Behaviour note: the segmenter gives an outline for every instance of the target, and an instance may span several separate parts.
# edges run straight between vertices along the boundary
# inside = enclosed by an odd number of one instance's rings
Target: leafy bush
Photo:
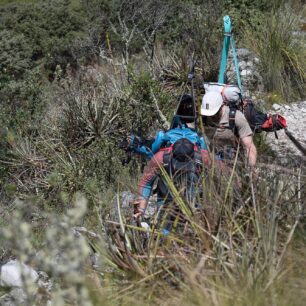
[[[31,55],[29,58],[31,62],[37,64],[41,59],[45,60],[46,67],[55,68],[56,64],[61,63],[63,67],[69,63],[73,64],[75,61],[71,54],[71,44],[75,38],[81,35],[84,27],[84,19],[82,13],[74,9],[70,5],[70,1],[62,0],[56,0],[54,1],[41,1],[37,3],[9,5],[1,8],[0,12],[1,18],[0,29],[10,30],[13,36],[19,35],[23,35],[23,40],[31,49]],[[17,52],[21,49],[17,47],[14,51]]]
[[[70,6],[70,1],[58,0],[54,1],[40,1],[36,3],[10,4],[0,7],[0,96],[2,103],[2,111],[0,117],[0,123],[3,129],[10,129],[14,132],[18,130],[18,133],[28,134],[35,133],[35,120],[39,118],[44,107],[43,94],[49,85],[46,76],[51,70],[51,77],[55,68],[59,63],[64,70],[68,64],[76,66],[79,53],[76,57],[73,41],[78,37],[82,36],[84,21],[82,13]]]
[[[126,131],[133,131],[133,132],[143,136],[151,136],[156,130],[160,129],[167,124],[165,115],[169,114],[169,112],[173,107],[173,101],[171,104],[171,99],[161,88],[158,82],[152,79],[149,73],[146,72],[139,75],[134,75],[131,84],[127,89],[127,96],[123,99],[121,112],[122,120],[121,124],[125,126]]]
[[[90,248],[86,241],[85,237],[79,234],[75,227],[81,223],[87,208],[87,200],[81,194],[76,194],[71,209],[64,213],[59,220],[58,215],[39,213],[35,210],[33,203],[16,201],[15,205],[18,209],[13,212],[12,219],[5,228],[1,227],[0,236],[1,245],[12,248],[12,253],[15,258],[26,264],[35,263],[36,270],[43,270],[48,273],[46,282],[50,278],[53,280],[46,286],[29,282],[23,274],[23,284],[22,288],[25,292],[24,303],[31,305],[38,303],[45,306],[51,298],[55,305],[64,305],[68,300],[79,305],[92,305],[88,292],[88,288],[81,288],[82,284],[88,280],[86,270]],[[53,281],[61,282],[62,290],[53,286]],[[44,226],[42,222],[48,222],[48,227]]]

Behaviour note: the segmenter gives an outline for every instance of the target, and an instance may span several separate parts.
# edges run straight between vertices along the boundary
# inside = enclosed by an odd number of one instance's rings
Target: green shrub
[[[152,132],[155,135],[156,130],[161,129],[164,123],[161,119],[161,113],[167,117],[173,109],[175,104],[173,104],[173,97],[171,97],[162,90],[160,85],[157,81],[153,79],[149,73],[143,72],[138,75],[134,75],[130,85],[126,88],[127,94],[122,101],[121,116],[122,120],[121,125],[125,126],[125,130],[128,132],[133,132],[143,136],[152,136]],[[164,119],[170,119],[169,117]]]
[[[52,80],[56,65],[61,65],[64,70],[68,64],[76,66],[78,59],[84,55],[83,51],[87,44],[77,49],[73,44],[77,38],[83,37],[84,20],[82,12],[70,5],[70,1],[63,0],[43,1],[17,4],[13,3],[0,7],[0,96],[2,107],[0,118],[0,125],[4,130],[9,129],[25,135],[37,132],[36,120],[40,120],[44,105],[43,97],[48,86],[47,74],[51,73]]]
[[[40,60],[44,60],[46,67],[54,69],[57,63],[62,64],[64,68],[68,63],[74,64],[76,61],[71,51],[72,42],[78,37],[82,35],[84,28],[85,21],[81,12],[70,6],[70,1],[62,0],[54,1],[40,1],[36,3],[22,4],[12,4],[0,8],[0,17],[1,15],[0,29],[11,31],[14,37],[17,35],[23,35],[23,40],[31,50],[31,54],[28,57],[32,65],[39,63]],[[12,52],[20,52],[20,48],[17,46]]]

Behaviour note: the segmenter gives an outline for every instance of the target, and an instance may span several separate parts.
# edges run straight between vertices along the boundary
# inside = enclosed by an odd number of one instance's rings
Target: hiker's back
[[[181,138],[174,142],[173,146],[163,154],[163,166],[179,194],[190,207],[194,207],[196,191],[202,167],[202,159],[200,147],[186,138]],[[172,202],[172,197],[171,188],[169,188],[167,180],[161,175],[158,186],[159,196],[164,198],[164,202]]]

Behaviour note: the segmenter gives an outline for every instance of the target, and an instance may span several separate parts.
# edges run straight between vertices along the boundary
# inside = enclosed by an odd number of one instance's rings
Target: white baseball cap
[[[202,99],[201,110],[201,115],[206,116],[212,116],[216,114],[219,110],[223,103],[223,99],[221,93],[213,91],[205,93]]]

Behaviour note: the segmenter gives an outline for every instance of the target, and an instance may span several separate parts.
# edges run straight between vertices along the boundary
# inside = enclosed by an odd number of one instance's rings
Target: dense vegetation
[[[259,0],[218,1],[176,0],[99,0],[85,1],[53,0],[39,1],[0,1],[0,181],[1,227],[6,228],[11,222],[13,234],[1,235],[0,258],[3,262],[10,256],[21,258],[20,252],[29,255],[46,248],[65,249],[64,245],[56,247],[52,244],[68,228],[61,228],[52,236],[54,241],[45,243],[46,223],[55,224],[59,215],[70,227],[83,225],[102,234],[100,219],[106,216],[116,192],[124,190],[135,190],[143,162],[135,157],[127,167],[122,165],[124,154],[117,146],[119,139],[131,131],[150,137],[170,119],[178,97],[185,90],[190,90],[185,83],[191,59],[197,58],[196,74],[199,80],[216,81],[222,37],[222,16],[227,13],[233,18],[238,47],[246,47],[258,55],[267,98],[272,93],[287,101],[305,98],[306,86],[306,56],[305,35],[297,36],[292,33],[305,28],[305,1]],[[304,241],[296,233],[292,251],[286,252],[296,228],[302,237],[305,231],[299,217],[296,224],[296,210],[280,216],[276,211],[282,208],[284,203],[298,203],[299,207],[305,205],[305,195],[298,192],[305,183],[305,177],[296,175],[291,179],[292,187],[284,178],[273,174],[274,181],[268,177],[255,187],[251,181],[241,193],[241,202],[249,203],[249,197],[256,196],[250,203],[264,211],[250,208],[241,215],[232,216],[230,211],[222,208],[232,203],[226,193],[221,195],[218,211],[226,220],[216,236],[233,246],[232,254],[222,253],[225,249],[205,245],[205,251],[190,243],[190,247],[202,254],[209,250],[207,259],[190,255],[190,261],[184,261],[185,252],[173,266],[184,266],[178,273],[169,263],[166,275],[157,272],[165,262],[155,262],[157,269],[151,269],[152,262],[142,262],[148,282],[141,280],[137,284],[131,275],[118,272],[100,277],[106,287],[122,289],[123,301],[117,296],[118,303],[136,305],[134,297],[126,293],[133,290],[140,306],[146,303],[161,303],[161,296],[166,295],[165,305],[189,302],[200,306],[204,298],[208,304],[219,305],[248,304],[249,298],[255,306],[270,303],[287,305],[288,300],[280,301],[285,295],[281,275],[286,272],[282,269],[284,263],[289,263],[290,297],[294,297],[299,291],[294,286],[305,289],[305,275],[297,269],[296,262],[303,265],[306,250]],[[82,286],[86,278],[74,283],[60,271],[53,271],[55,277],[61,278],[65,286]],[[99,288],[99,295],[92,291],[92,303],[102,303],[104,298],[109,298],[109,291]],[[130,282],[130,289],[121,288],[120,278]],[[208,275],[198,274],[209,260]],[[244,249],[245,262],[239,260],[238,249]],[[72,209],[73,203],[79,204],[79,215]],[[88,254],[84,251],[79,257],[85,262]],[[209,238],[196,231],[202,242]],[[31,242],[31,248],[21,247],[25,241]],[[82,206],[86,201],[88,210],[84,212]],[[238,297],[234,302],[230,290]],[[73,248],[69,239],[67,248]],[[23,234],[22,225],[28,228]],[[292,304],[300,304],[297,299]],[[80,191],[87,200],[80,196]]]

